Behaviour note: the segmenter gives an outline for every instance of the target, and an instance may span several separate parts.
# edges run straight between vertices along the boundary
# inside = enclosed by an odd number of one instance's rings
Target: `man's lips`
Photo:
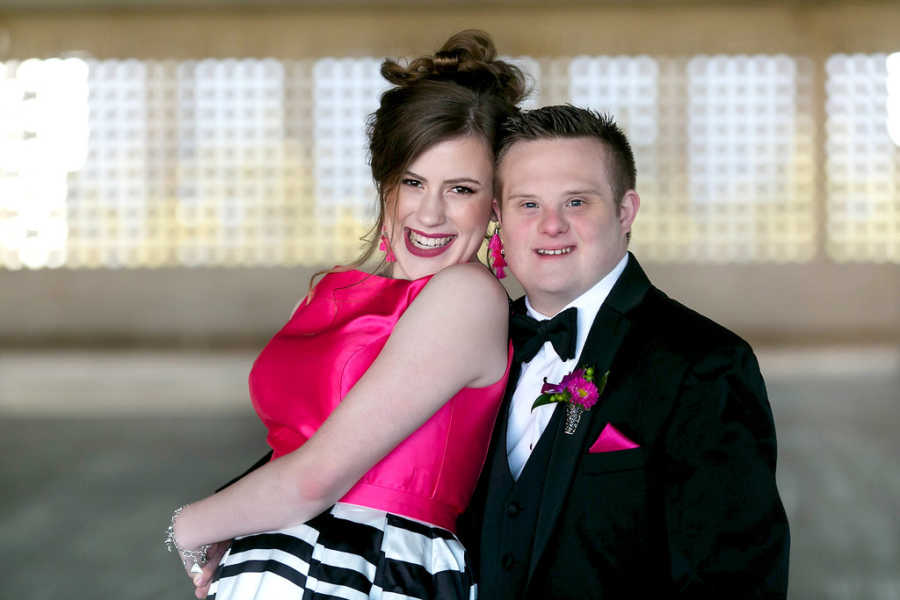
[[[404,228],[404,239],[406,246],[408,252],[414,256],[428,258],[440,255],[450,247],[455,240],[457,236],[453,234],[440,233],[436,234],[430,234],[408,228]],[[434,246],[428,247],[433,242]]]

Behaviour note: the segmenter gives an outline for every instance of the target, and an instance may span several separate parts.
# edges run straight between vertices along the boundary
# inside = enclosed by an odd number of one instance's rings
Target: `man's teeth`
[[[536,252],[541,255],[558,255],[567,254],[571,252],[573,248],[570,247],[565,248],[552,250],[546,249],[537,249]]]
[[[417,246],[424,248],[435,248],[447,245],[453,240],[455,236],[450,236],[437,238],[420,236],[410,230],[409,233],[409,239]]]

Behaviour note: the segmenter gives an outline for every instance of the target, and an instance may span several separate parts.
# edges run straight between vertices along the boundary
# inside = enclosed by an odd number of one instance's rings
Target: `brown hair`
[[[502,158],[512,145],[520,141],[529,141],[558,138],[592,138],[601,142],[608,152],[608,158],[605,162],[616,205],[620,204],[626,192],[635,188],[636,182],[636,168],[632,150],[626,136],[609,115],[600,114],[590,110],[567,105],[543,107],[513,115],[503,123],[496,148],[497,164],[501,162]],[[500,181],[495,177],[495,189],[499,190]]]
[[[382,94],[379,108],[369,116],[367,124],[370,164],[378,195],[377,219],[371,230],[364,236],[365,248],[356,260],[340,269],[358,268],[370,259],[377,248],[391,194],[412,162],[424,152],[442,141],[470,134],[482,136],[490,149],[494,150],[501,121],[518,110],[516,106],[526,95],[526,79],[518,67],[496,58],[496,49],[489,34],[478,30],[464,30],[450,37],[436,53],[414,59],[404,66],[397,61],[386,58],[381,67],[381,75],[394,86]]]

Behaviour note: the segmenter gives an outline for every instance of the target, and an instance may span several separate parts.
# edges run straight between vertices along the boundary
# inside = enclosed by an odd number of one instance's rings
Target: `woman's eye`
[[[400,181],[403,185],[415,187],[421,187],[423,183],[419,180],[410,178],[405,178]]]
[[[451,188],[454,193],[465,194],[475,194],[474,190],[472,188],[465,186],[459,185]]]
[[[521,204],[521,207],[529,209],[537,207],[537,203],[533,201],[526,201]]]

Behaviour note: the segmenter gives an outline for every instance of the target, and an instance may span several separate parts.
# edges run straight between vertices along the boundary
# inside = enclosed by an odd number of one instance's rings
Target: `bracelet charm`
[[[191,562],[190,573],[195,574],[201,572],[203,567],[207,562],[207,551],[210,545],[206,544],[201,546],[195,550],[186,549],[179,545],[174,536],[174,529],[175,521],[183,510],[185,506],[180,506],[174,510],[170,522],[166,532],[166,536],[163,540],[168,552],[177,551],[186,569]]]

